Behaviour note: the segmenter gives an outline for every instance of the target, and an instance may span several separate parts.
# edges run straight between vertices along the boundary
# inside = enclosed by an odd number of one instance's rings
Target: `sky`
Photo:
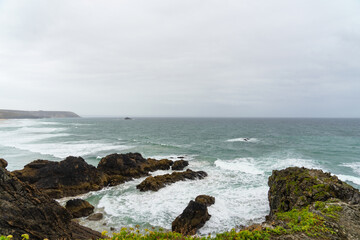
[[[143,0],[64,0],[60,1],[38,0],[0,0],[0,109],[35,110],[69,110],[84,116],[179,117],[360,117],[360,0],[354,0]]]

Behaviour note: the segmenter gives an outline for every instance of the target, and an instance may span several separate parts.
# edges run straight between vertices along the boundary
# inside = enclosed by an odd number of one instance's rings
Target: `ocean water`
[[[219,119],[163,118],[140,118],[132,120],[109,118],[81,118],[75,119],[5,120],[0,120],[0,156],[9,162],[8,170],[22,169],[25,164],[37,159],[43,159],[59,161],[70,155],[83,157],[88,163],[96,166],[102,157],[112,153],[140,152],[143,156],[159,159],[166,158],[175,160],[181,157],[189,161],[189,168],[193,170],[202,170],[208,172],[208,177],[202,180],[178,182],[156,192],[139,192],[136,187],[144,178],[134,180],[118,186],[105,188],[100,191],[88,193],[77,197],[87,200],[96,207],[94,211],[104,213],[104,219],[98,222],[90,222],[85,219],[80,219],[80,223],[100,231],[109,230],[111,226],[117,230],[124,226],[132,227],[139,224],[142,228],[159,227],[171,230],[171,223],[197,195],[206,194],[216,197],[216,203],[208,209],[212,216],[201,230],[200,234],[205,234],[225,231],[240,225],[262,222],[269,211],[267,196],[267,180],[274,169],[281,169],[291,166],[295,166],[321,169],[333,173],[356,188],[360,188],[360,119]],[[156,171],[153,175],[165,174],[172,171]],[[70,198],[58,200],[62,205]]]

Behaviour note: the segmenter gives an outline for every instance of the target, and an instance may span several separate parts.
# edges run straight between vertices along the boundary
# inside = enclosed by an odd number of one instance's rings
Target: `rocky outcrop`
[[[269,201],[271,212],[270,210],[270,215],[272,215],[276,212],[281,211],[288,211],[294,208],[299,208],[307,206],[316,201],[325,201],[331,198],[336,198],[351,204],[356,204],[360,203],[360,192],[351,186],[341,181],[337,177],[319,170],[294,167],[291,167],[280,171],[274,170],[272,174],[269,178],[268,184],[270,188],[268,194]]]
[[[191,200],[188,205],[184,210],[172,223],[172,231],[178,232],[183,234],[184,235],[192,235],[196,234],[197,230],[199,229],[210,219],[211,215],[209,215],[206,204],[201,202]],[[205,198],[201,196],[206,196],[206,199],[212,199],[216,200],[212,196],[201,195],[196,198],[199,199],[205,199]]]
[[[23,170],[14,171],[13,173],[22,181],[32,184],[54,198],[59,198],[69,196],[73,196],[100,189],[107,185],[108,181],[107,176],[98,170],[93,166],[86,163],[84,159],[80,157],[68,157],[64,160],[59,162],[43,160],[36,160],[26,165]]]
[[[143,158],[141,154],[135,153],[119,154],[115,153],[102,158],[97,167],[101,171],[105,173],[110,176],[122,176],[129,179],[136,178],[148,175],[149,171],[164,170],[168,170],[173,163],[173,161],[165,159],[159,160],[151,159],[147,159]]]
[[[269,239],[284,240],[320,239],[337,240],[347,239],[351,240],[360,239],[360,214],[359,191],[338,179],[337,177],[319,170],[293,167],[282,170],[275,170],[269,178],[268,184],[270,188],[268,195],[270,207],[270,213],[267,217],[267,221],[261,224],[253,225],[242,230],[245,231],[244,235],[257,234]]]
[[[6,168],[8,164],[7,161],[1,158],[0,159],[0,168]]]
[[[204,204],[207,206],[211,206],[211,205],[215,204],[215,197],[214,197],[207,195],[200,195],[196,197],[195,200],[196,202]]]
[[[169,170],[174,161],[164,159],[160,160],[150,159],[145,159],[138,153],[129,153],[127,154],[112,154],[105,157],[100,161],[97,168],[86,163],[84,159],[80,157],[68,157],[64,160],[59,162],[44,160],[36,160],[26,165],[23,170],[18,170],[13,172],[20,180],[34,185],[49,195],[54,198],[58,198],[70,196],[74,196],[92,191],[100,190],[105,186],[114,186],[136,178],[149,175],[149,172],[159,170]]]
[[[79,239],[95,239],[100,238],[101,234],[71,221],[71,216],[69,212],[48,196],[30,185],[22,182],[4,168],[0,168],[0,233],[3,235],[13,235],[15,239],[20,239],[21,234],[29,234],[30,239]]]
[[[182,170],[187,166],[189,165],[189,162],[184,160],[178,160],[174,162],[172,166],[172,170]]]
[[[157,191],[165,186],[179,181],[183,181],[187,179],[193,180],[196,179],[202,179],[207,176],[207,173],[203,171],[198,171],[196,172],[189,169],[187,171],[181,172],[174,172],[170,174],[160,175],[153,177],[155,176],[150,176],[148,177],[142,182],[138,185],[135,187],[141,191]]]
[[[94,212],[94,206],[93,206],[88,202],[86,200],[78,199],[73,199],[68,201],[67,200],[65,207],[69,212],[72,216],[73,218],[77,218],[84,217],[88,216]]]

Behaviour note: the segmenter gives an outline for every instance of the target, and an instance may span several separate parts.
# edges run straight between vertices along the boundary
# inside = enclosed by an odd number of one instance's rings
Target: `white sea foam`
[[[55,127],[55,125],[49,124],[46,122],[33,121],[11,121],[11,124],[19,128],[9,129],[10,128],[2,129],[0,126],[0,145],[8,147],[13,147],[18,149],[46,155],[51,155],[58,158],[64,158],[70,155],[77,156],[83,156],[99,152],[112,150],[115,151],[120,151],[131,148],[131,146],[122,145],[102,142],[90,141],[70,141],[56,142],[48,141],[52,138],[72,136],[69,132],[65,132],[69,129],[61,125],[61,127]]]
[[[340,166],[343,166],[348,167],[352,169],[353,171],[359,175],[360,175],[360,162],[355,162],[351,163],[345,163]]]
[[[221,168],[225,170],[238,171],[251,174],[262,174],[265,172],[261,170],[256,166],[257,164],[253,158],[236,158],[238,159],[230,160],[216,160],[215,163],[216,166]]]
[[[181,181],[165,187],[156,192],[141,192],[136,189],[136,185],[140,183],[144,178],[139,179],[108,189],[97,194],[98,200],[92,202],[96,193],[83,197],[86,199],[97,208],[102,209],[106,214],[108,222],[106,227],[133,226],[137,224],[142,226],[150,224],[156,227],[162,227],[166,229],[171,229],[171,223],[184,209],[190,201],[200,194],[206,194],[216,197],[216,204],[208,208],[212,217],[201,230],[200,233],[205,234],[229,230],[235,226],[241,224],[245,224],[251,221],[262,221],[264,216],[268,213],[267,193],[268,189],[266,185],[267,177],[263,175],[252,175],[234,172],[208,166],[203,166],[202,170],[206,171],[209,175],[205,179],[192,181]],[[95,223],[85,221],[81,223],[100,231],[105,230],[101,223],[97,226],[92,225]],[[168,171],[157,171],[153,175],[164,174],[170,172]]]
[[[347,175],[337,174],[338,178],[343,181],[349,181],[355,183],[355,184],[360,185],[360,178],[358,177],[351,176]]]
[[[68,142],[64,142],[62,143],[46,143],[30,144],[26,144],[18,145],[17,148],[34,152],[47,155],[52,155],[58,158],[64,158],[71,155],[74,156],[84,156],[97,153],[97,152],[113,150],[114,151],[120,151],[132,148],[132,146],[119,145],[115,145],[104,143]]]
[[[258,139],[256,138],[235,138],[233,139],[229,139],[225,141],[228,142],[252,142],[250,143],[258,142]]]

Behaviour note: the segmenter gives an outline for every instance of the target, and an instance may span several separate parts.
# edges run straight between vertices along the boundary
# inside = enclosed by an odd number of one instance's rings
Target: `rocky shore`
[[[108,186],[114,186],[138,178],[151,175],[149,173],[159,170],[169,170],[174,163],[178,167],[178,161],[183,165],[183,160],[173,161],[168,159],[156,160],[151,158],[147,159],[143,158],[141,154],[137,153],[129,153],[125,154],[111,154],[101,159],[97,167],[90,165],[82,157],[68,157],[64,160],[59,162],[44,160],[37,160],[25,165],[24,169],[11,172],[18,178],[24,182],[34,185],[52,198],[59,198],[78,195],[92,191],[96,191]],[[175,176],[172,182],[187,179],[191,179],[200,178],[207,173],[194,173],[186,172],[182,174],[174,172]],[[161,184],[163,186],[170,184],[170,180]]]
[[[0,235],[8,235],[19,236],[24,233],[29,234],[31,239],[98,239],[102,234],[75,223],[71,218],[87,216],[93,213],[93,207],[83,200],[73,200],[68,202],[66,209],[60,206],[53,198],[59,198],[67,196],[73,196],[126,182],[136,178],[148,176],[142,183],[138,185],[140,190],[151,190],[155,191],[175,181],[181,181],[187,179],[199,179],[206,177],[206,173],[201,171],[197,172],[190,170],[157,176],[149,176],[152,172],[158,170],[181,169],[189,164],[182,161],[175,164],[172,160],[165,159],[159,160],[143,158],[139,153],[129,153],[127,154],[112,154],[102,158],[97,167],[88,164],[80,157],[69,157],[60,162],[53,162],[45,160],[37,160],[27,165],[21,170],[10,172],[6,170],[7,162],[0,158]],[[360,195],[359,191],[329,173],[320,170],[292,167],[282,170],[274,170],[268,181],[269,189],[268,195],[270,210],[269,214],[263,223],[240,228],[229,233],[222,233],[218,235],[220,239],[233,239],[228,237],[237,235],[237,239],[331,239],[360,239]],[[183,212],[172,223],[172,230],[185,235],[196,233],[211,217],[208,213],[207,208],[216,203],[212,196],[200,195],[186,205]],[[89,216],[94,219],[102,218],[100,212]]]

